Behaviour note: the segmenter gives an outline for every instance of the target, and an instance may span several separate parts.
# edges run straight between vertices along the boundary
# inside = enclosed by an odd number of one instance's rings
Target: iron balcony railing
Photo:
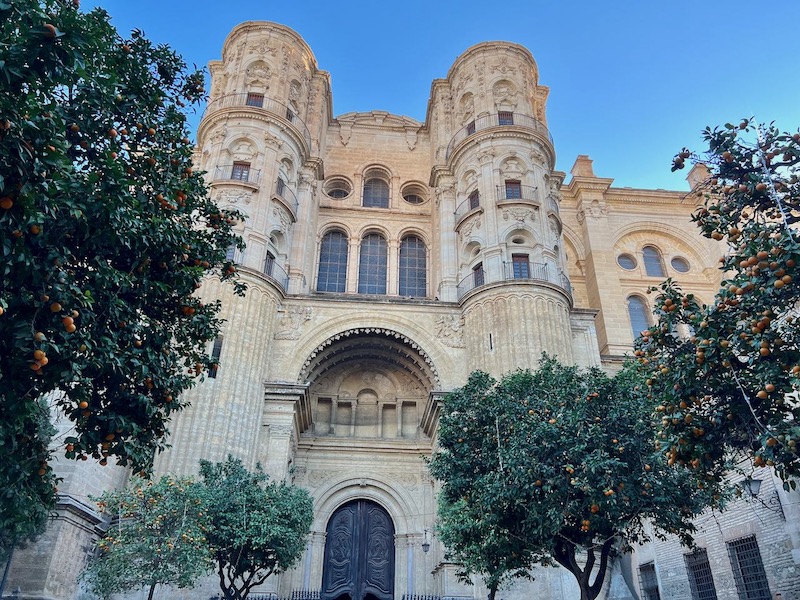
[[[524,202],[536,202],[538,199],[537,192],[538,188],[534,186],[529,186],[515,185],[511,186],[507,185],[496,186],[498,203],[519,201]]]
[[[208,103],[203,114],[203,118],[215,111],[226,108],[245,107],[262,110],[282,118],[289,122],[301,133],[309,152],[311,151],[311,138],[310,133],[306,125],[290,107],[276,100],[258,94],[236,93],[222,96]]]
[[[492,114],[479,117],[469,123],[455,134],[448,144],[446,152],[446,159],[447,161],[458,144],[472,135],[482,130],[493,127],[497,127],[508,126],[532,130],[548,138],[552,145],[552,137],[546,126],[533,117],[517,113],[505,113],[501,114]]]
[[[570,296],[572,295],[571,285],[565,273],[556,270],[553,266],[546,263],[535,263],[519,261],[505,262],[503,275],[504,281],[516,281],[545,282],[556,286],[562,289]],[[460,281],[457,287],[457,296],[459,300],[470,291],[492,282],[487,278],[485,270],[481,269],[471,273]]]
[[[275,261],[274,257],[268,255],[265,260],[263,270],[264,275],[273,280],[280,285],[285,293],[288,289],[289,277],[285,270],[279,265]]]
[[[258,185],[260,178],[260,170],[242,166],[239,164],[226,164],[216,166],[211,174],[214,181],[228,181],[239,182]]]
[[[275,194],[283,200],[292,210],[296,220],[299,206],[299,203],[295,194],[285,181],[279,178],[276,180]]]
[[[480,197],[476,195],[467,198],[457,206],[454,212],[456,222],[458,222],[466,215],[472,211],[480,207]]]

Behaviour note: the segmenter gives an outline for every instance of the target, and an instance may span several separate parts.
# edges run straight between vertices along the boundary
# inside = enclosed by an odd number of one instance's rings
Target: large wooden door
[[[334,512],[328,523],[323,570],[322,600],[393,600],[395,555],[394,548],[394,526],[387,512],[373,501],[356,500],[341,507]]]

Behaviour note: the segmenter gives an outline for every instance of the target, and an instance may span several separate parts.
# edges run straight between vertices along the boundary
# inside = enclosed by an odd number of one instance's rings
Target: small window
[[[513,112],[507,111],[500,111],[498,114],[498,122],[500,126],[513,125],[514,122],[513,117]]]
[[[692,553],[684,555],[685,562],[688,574],[692,596],[692,600],[717,600],[717,596],[712,573],[706,549],[699,548]]]
[[[622,254],[617,257],[617,261],[618,265],[624,269],[628,270],[632,270],[636,268],[638,264],[636,260],[632,255],[628,254]]]
[[[286,185],[283,179],[279,178],[277,179],[276,188],[276,194],[283,197]]]
[[[290,121],[290,122],[294,122],[296,116],[291,109],[287,107],[286,112],[286,119]]]
[[[517,180],[505,180],[505,199],[518,199],[522,198],[521,186],[521,182]]]
[[[334,177],[325,182],[324,191],[327,196],[334,199],[342,199],[348,197],[352,191],[352,187],[349,181],[341,177]]]
[[[425,187],[420,184],[414,183],[405,184],[401,189],[401,194],[404,200],[410,204],[416,205],[424,203],[426,199],[427,191]]]
[[[466,129],[467,135],[471,135],[475,133],[476,129],[475,122],[474,120],[467,124]]]
[[[236,248],[235,244],[231,244],[226,250],[225,260],[228,261],[232,262],[235,260],[236,252],[237,248]]]
[[[643,564],[639,566],[639,577],[643,600],[660,600],[660,594],[656,574],[655,567],[653,562]]]
[[[671,261],[671,265],[674,270],[680,273],[686,273],[690,270],[690,266],[687,260],[681,257],[674,257]]]
[[[221,351],[223,343],[223,336],[221,335],[215,338],[212,350],[211,357],[213,363],[209,370],[208,375],[209,378],[216,378],[218,373],[219,367],[219,360],[221,355]]]
[[[530,279],[530,269],[529,258],[527,254],[512,254],[513,275],[514,279]]]
[[[627,300],[628,307],[628,311],[634,339],[638,337],[640,333],[650,327],[650,312],[647,305],[643,299],[637,296],[629,296]]]
[[[255,93],[247,93],[246,105],[248,106],[259,107],[263,107],[264,99],[264,95]]]
[[[478,190],[474,190],[474,191],[470,193],[468,197],[469,203],[469,209],[472,210],[478,208],[480,204],[480,195]]]
[[[771,595],[766,574],[758,545],[755,536],[749,536],[727,543],[731,563],[733,570],[737,591],[740,599],[747,600],[771,600]]]
[[[363,203],[363,207],[368,207],[389,208],[389,186],[387,182],[382,179],[376,178],[371,178],[366,180],[364,184]]]
[[[473,287],[478,287],[484,285],[485,278],[482,263],[478,263],[478,264],[474,266],[472,270],[473,276]]]
[[[646,274],[647,276],[656,277],[665,277],[665,273],[661,256],[661,254],[658,249],[652,246],[645,246],[642,251]]]
[[[271,252],[267,252],[264,264],[263,273],[269,276],[272,276],[274,268],[275,262],[275,257]]]
[[[232,167],[231,178],[232,180],[243,181],[248,181],[250,170],[250,162],[234,162]]]

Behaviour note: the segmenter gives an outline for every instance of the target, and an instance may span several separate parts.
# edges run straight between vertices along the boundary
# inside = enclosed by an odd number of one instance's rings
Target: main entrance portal
[[[328,523],[323,568],[322,600],[393,600],[395,552],[394,543],[394,526],[388,513],[376,503],[366,500],[357,500],[345,504],[334,512]]]

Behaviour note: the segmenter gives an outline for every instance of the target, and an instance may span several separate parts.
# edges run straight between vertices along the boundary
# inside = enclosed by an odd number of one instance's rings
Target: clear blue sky
[[[702,150],[701,129],[754,114],[761,121],[775,121],[781,128],[795,131],[800,124],[800,1],[770,0],[761,4],[744,0],[677,2],[642,0],[507,0],[502,3],[440,0],[392,2],[193,0],[83,0],[84,10],[96,5],[105,8],[122,34],[139,27],[155,42],[171,44],[188,62],[203,66],[221,56],[222,43],[234,25],[247,20],[268,20],[290,26],[306,40],[316,57],[319,67],[332,73],[334,115],[357,111],[384,110],[423,121],[432,79],[444,77],[457,56],[473,44],[489,40],[507,40],[529,47],[539,66],[540,83],[551,88],[547,108],[548,122],[557,148],[557,168],[568,172],[578,154],[591,155],[597,176],[614,178],[616,186],[688,189],[684,171],[670,174],[671,157],[684,146]]]

